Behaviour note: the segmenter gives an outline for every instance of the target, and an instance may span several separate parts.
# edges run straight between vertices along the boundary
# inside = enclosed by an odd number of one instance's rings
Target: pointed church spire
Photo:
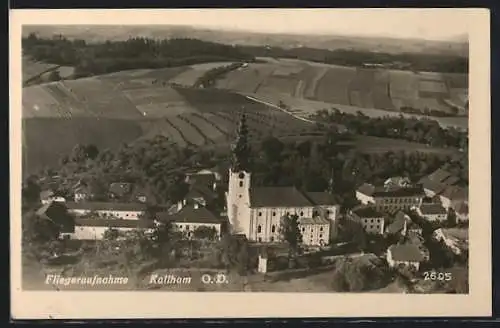
[[[237,133],[236,138],[232,146],[232,168],[233,172],[248,171],[250,150],[248,143],[248,129],[246,123],[246,114],[242,110],[240,121],[237,129]]]

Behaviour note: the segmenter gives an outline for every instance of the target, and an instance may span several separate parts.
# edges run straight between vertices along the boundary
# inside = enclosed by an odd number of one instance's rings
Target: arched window
[[[244,173],[242,172],[239,174],[239,178],[242,179],[245,177]]]
[[[272,212],[272,216],[276,216],[276,212]]]
[[[274,225],[273,224],[271,229],[272,233],[274,233],[276,229],[276,226]]]
[[[271,236],[270,239],[271,243],[272,242],[274,241],[274,237]]]
[[[243,187],[243,181],[240,181],[239,184],[240,187]]]
[[[320,227],[320,231],[322,232],[323,231],[323,227]]]
[[[262,216],[262,212],[258,212],[258,216]]]
[[[258,225],[257,230],[258,233],[261,233],[262,229],[261,225]]]
[[[301,218],[304,214],[304,212],[302,210],[300,213]]]

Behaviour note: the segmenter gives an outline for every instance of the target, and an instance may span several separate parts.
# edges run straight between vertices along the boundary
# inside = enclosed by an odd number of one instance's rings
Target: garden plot
[[[315,98],[320,101],[336,104],[350,105],[349,89],[349,85],[356,75],[356,71],[354,68],[338,66],[332,66],[319,81],[315,94]]]
[[[167,118],[171,123],[180,133],[188,143],[199,146],[203,145],[205,142],[204,136],[199,133],[193,126],[177,116]]]
[[[190,66],[189,68],[181,72],[169,80],[174,83],[186,86],[193,86],[199,78],[205,74],[209,70],[219,67],[226,66],[232,64],[232,62],[217,62],[213,63],[207,63],[195,65]]]
[[[179,132],[164,120],[157,119],[159,120],[143,120],[139,122],[145,134],[140,139],[149,139],[154,137],[160,135],[167,137],[171,142],[176,144],[182,147],[187,145],[185,141]]]
[[[170,87],[160,87],[153,87],[131,90],[123,91],[123,93],[131,102],[137,106],[148,105],[161,104],[169,102],[176,103],[183,102],[184,98],[174,89]]]
[[[374,83],[372,87],[372,95],[374,108],[380,109],[391,110],[395,110],[394,105],[390,97],[389,76],[389,72],[385,70],[383,71],[376,71],[374,78]]]
[[[70,80],[62,82],[66,90],[70,92],[81,105],[82,108],[90,113],[99,117],[130,118],[137,118],[142,116],[132,102],[123,95],[120,91],[116,90],[113,85],[104,81],[90,78],[91,79],[86,79]]]
[[[448,94],[448,90],[446,84],[442,81],[441,81],[420,80],[419,83],[419,96],[424,98],[437,97],[446,97]]]
[[[45,87],[40,85],[27,87],[22,89],[22,103],[23,109],[22,116],[23,118],[38,117],[55,117],[59,116],[59,112],[62,110],[59,101],[47,91]]]
[[[260,86],[257,90],[257,93],[265,93],[263,94],[269,93],[273,93],[289,95],[294,95],[298,81],[297,79],[293,77],[275,76],[271,76],[266,79]]]
[[[450,89],[468,89],[468,74],[448,73],[450,74],[444,74],[444,78],[447,84]]]
[[[219,141],[223,139],[224,139],[224,134],[212,124],[197,115],[189,114],[185,114],[184,117],[197,127],[206,137],[207,138],[213,141]]]

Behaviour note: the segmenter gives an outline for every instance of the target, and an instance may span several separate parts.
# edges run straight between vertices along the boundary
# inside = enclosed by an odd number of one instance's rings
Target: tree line
[[[194,39],[167,39],[157,40],[149,38],[139,37],[130,38],[124,41],[110,41],[95,43],[88,43],[82,39],[70,40],[62,36],[56,36],[52,38],[40,38],[34,33],[22,39],[22,45],[23,53],[31,57],[35,60],[59,65],[75,67],[75,77],[80,77],[107,73],[130,69],[148,69],[179,66],[218,61],[254,61],[253,56],[242,52],[237,48],[226,45]]]

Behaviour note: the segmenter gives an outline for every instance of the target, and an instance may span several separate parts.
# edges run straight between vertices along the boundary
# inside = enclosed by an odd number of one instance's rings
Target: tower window
[[[260,236],[258,239],[258,242],[262,242],[262,238]]]
[[[243,181],[240,181],[239,184],[240,187],[243,187]]]
[[[276,229],[275,225],[272,225],[272,230],[271,228],[272,233],[274,233]]]
[[[323,227],[320,227],[320,231],[322,232],[323,231]]]
[[[304,212],[302,210],[300,213],[300,216],[303,216],[304,214]]]
[[[258,225],[257,232],[260,233],[261,233],[262,229],[261,225]]]
[[[272,242],[274,241],[274,237],[271,236],[270,239],[271,243]]]
[[[276,212],[272,212],[272,216],[276,216]]]
[[[242,179],[245,177],[244,173],[242,172],[240,173],[239,174],[239,178]]]

